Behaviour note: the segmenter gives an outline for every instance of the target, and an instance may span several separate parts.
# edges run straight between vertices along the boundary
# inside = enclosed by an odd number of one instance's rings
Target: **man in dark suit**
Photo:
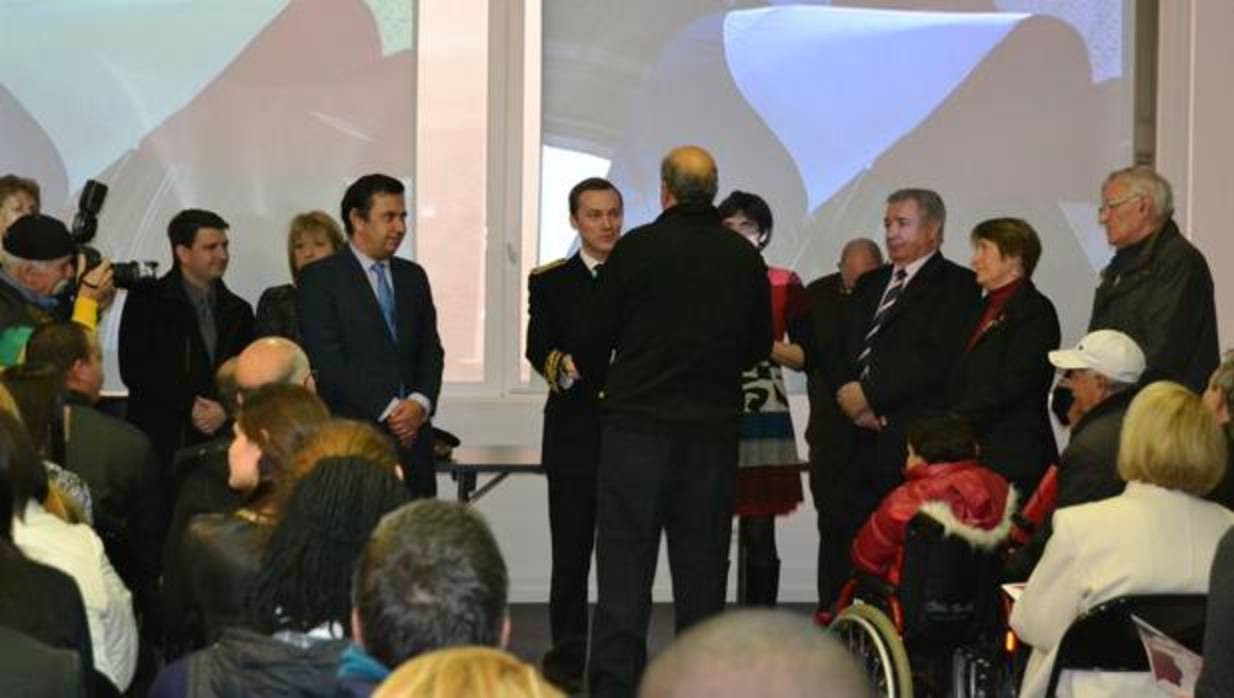
[[[163,474],[158,467],[150,441],[138,428],[94,408],[99,400],[104,377],[101,349],[93,332],[76,323],[59,323],[36,328],[26,348],[27,363],[49,363],[64,375],[68,408],[65,425],[66,443],[65,466],[84,480],[92,493],[95,528],[104,542],[110,561],[137,598],[139,608],[148,614],[156,607],[157,582],[161,569],[161,548],[168,513]]]
[[[868,238],[856,238],[846,243],[842,250],[838,271],[809,283],[806,289],[810,312],[791,332],[806,354],[807,389],[810,407],[809,419],[805,435],[809,448],[809,483],[817,514],[817,526],[820,537],[817,578],[820,609],[830,604],[838,591],[825,584],[825,569],[836,567],[835,557],[841,567],[847,565],[848,546],[838,541],[836,514],[842,508],[837,498],[844,496],[845,487],[841,478],[843,456],[851,422],[839,409],[834,397],[838,387],[829,383],[822,366],[827,347],[843,341],[845,309],[858,279],[863,274],[882,265],[883,257],[878,245]]]
[[[365,420],[383,425],[398,442],[406,483],[412,497],[430,497],[436,494],[430,415],[434,412],[441,388],[444,356],[436,325],[436,313],[427,276],[419,264],[394,256],[407,231],[403,183],[384,174],[371,174],[360,178],[345,191],[340,212],[350,244],[333,256],[314,262],[303,270],[298,293],[298,310],[304,347],[317,373],[318,390],[335,415]]]
[[[553,648],[543,659],[545,677],[573,693],[581,688],[585,664],[588,621],[588,580],[596,523],[596,469],[599,458],[601,424],[597,384],[582,379],[573,363],[573,335],[579,314],[584,311],[594,280],[620,235],[623,210],[621,193],[606,179],[590,178],[579,182],[569,193],[570,224],[579,234],[579,251],[571,257],[536,268],[529,278],[530,303],[526,358],[550,386],[545,408],[541,459],[548,481],[550,531],[552,540],[552,571],[549,608]]]
[[[221,280],[229,264],[227,222],[213,212],[190,208],[175,215],[167,227],[173,253],[173,268],[150,287],[131,290],[124,306],[118,342],[121,377],[129,390],[127,418],[150,438],[160,467],[169,468],[175,450],[202,442],[216,435],[227,419],[215,389],[214,374],[218,366],[241,351],[252,339],[254,317],[251,305],[230,291]]]
[[[646,634],[651,610],[650,601],[661,532],[666,534],[673,581],[676,624],[679,632],[723,609],[736,482],[738,419],[742,404],[741,372],[770,355],[772,343],[770,292],[766,268],[755,248],[723,226],[713,202],[718,183],[715,162],[704,149],[688,146],[672,150],[661,164],[661,214],[656,221],[624,235],[610,254],[581,321],[580,338],[573,359],[581,378],[603,386],[604,421],[597,489],[597,572],[599,597],[591,632],[590,696],[633,696],[646,659]]]
[[[885,242],[891,263],[860,277],[848,308],[844,341],[838,359],[828,363],[839,407],[851,421],[851,444],[843,476],[848,484],[844,499],[842,542],[845,546],[883,498],[902,481],[907,425],[916,416],[942,408],[946,378],[965,346],[967,326],[980,295],[972,272],[944,258],[941,253],[946,210],[939,194],[925,189],[902,189],[889,196],[884,220]],[[837,589],[850,574],[847,567],[830,571],[831,589]]]

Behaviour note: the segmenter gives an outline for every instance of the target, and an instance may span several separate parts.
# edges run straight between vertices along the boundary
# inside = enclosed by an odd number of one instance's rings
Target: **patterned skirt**
[[[744,410],[740,424],[736,511],[737,516],[769,516],[786,514],[794,510],[803,499],[801,469],[790,411],[781,368],[769,361],[764,361],[743,374]]]

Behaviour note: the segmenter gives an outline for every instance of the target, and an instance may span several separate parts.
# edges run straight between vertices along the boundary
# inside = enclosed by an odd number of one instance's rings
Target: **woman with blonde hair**
[[[504,651],[488,647],[467,646],[442,649],[422,655],[405,663],[386,679],[374,694],[374,698],[453,698],[457,696],[467,696],[475,698],[564,698],[564,694],[543,678],[535,667]]]
[[[290,222],[287,240],[287,254],[292,283],[269,287],[260,296],[256,312],[254,337],[279,336],[300,342],[299,325],[296,303],[296,286],[302,269],[312,262],[331,255],[341,249],[346,243],[339,225],[325,211],[316,210],[296,215]]]
[[[1114,597],[1145,594],[1207,594],[1209,586],[1209,573],[1218,541],[1234,522],[1234,513],[1204,498],[1226,474],[1227,442],[1218,422],[1195,394],[1178,384],[1161,380],[1148,386],[1130,403],[1119,442],[1118,471],[1127,484],[1123,494],[1105,500],[1059,509],[1054,516],[1054,533],[1011,616],[1011,626],[1022,640],[1034,648],[1019,695],[1029,698],[1044,695],[1060,640],[1072,622],[1084,612]],[[1057,696],[1111,696],[1150,695],[1156,690],[1151,674],[1063,671],[1059,682]]]

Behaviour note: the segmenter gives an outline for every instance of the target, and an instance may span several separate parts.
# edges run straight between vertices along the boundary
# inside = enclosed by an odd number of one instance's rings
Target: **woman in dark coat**
[[[1054,374],[1046,353],[1059,347],[1060,337],[1059,321],[1053,303],[1036,289],[1030,279],[1041,254],[1041,243],[1034,229],[1024,220],[1013,218],[998,218],[979,222],[970,235],[974,251],[971,264],[984,291],[984,300],[970,327],[965,353],[955,367],[948,386],[947,401],[951,411],[969,421],[977,434],[982,464],[1004,476],[1026,499],[1034,490],[1045,469],[1057,460],[1057,448],[1047,410],[1047,400]]]
[[[260,297],[257,308],[254,331],[254,337],[281,336],[298,343],[300,339],[298,318],[296,308],[296,284],[301,270],[310,263],[335,253],[346,244],[339,226],[325,211],[313,211],[296,215],[290,222],[287,241],[288,260],[293,282],[267,288]]]

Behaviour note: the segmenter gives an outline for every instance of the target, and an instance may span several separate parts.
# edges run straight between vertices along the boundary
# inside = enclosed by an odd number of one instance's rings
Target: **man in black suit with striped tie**
[[[915,417],[942,408],[945,382],[955,361],[963,351],[972,311],[981,298],[973,273],[944,258],[940,250],[947,212],[939,194],[926,189],[902,189],[888,196],[884,222],[886,248],[891,263],[862,275],[849,302],[843,344],[835,349],[827,367],[840,409],[851,421],[851,450],[845,461],[848,471],[843,479],[849,491],[836,499],[847,504],[840,516],[844,530],[828,548],[838,552],[828,556],[830,585],[833,596],[849,575],[847,551],[853,535],[886,494],[903,481],[906,429]]]

